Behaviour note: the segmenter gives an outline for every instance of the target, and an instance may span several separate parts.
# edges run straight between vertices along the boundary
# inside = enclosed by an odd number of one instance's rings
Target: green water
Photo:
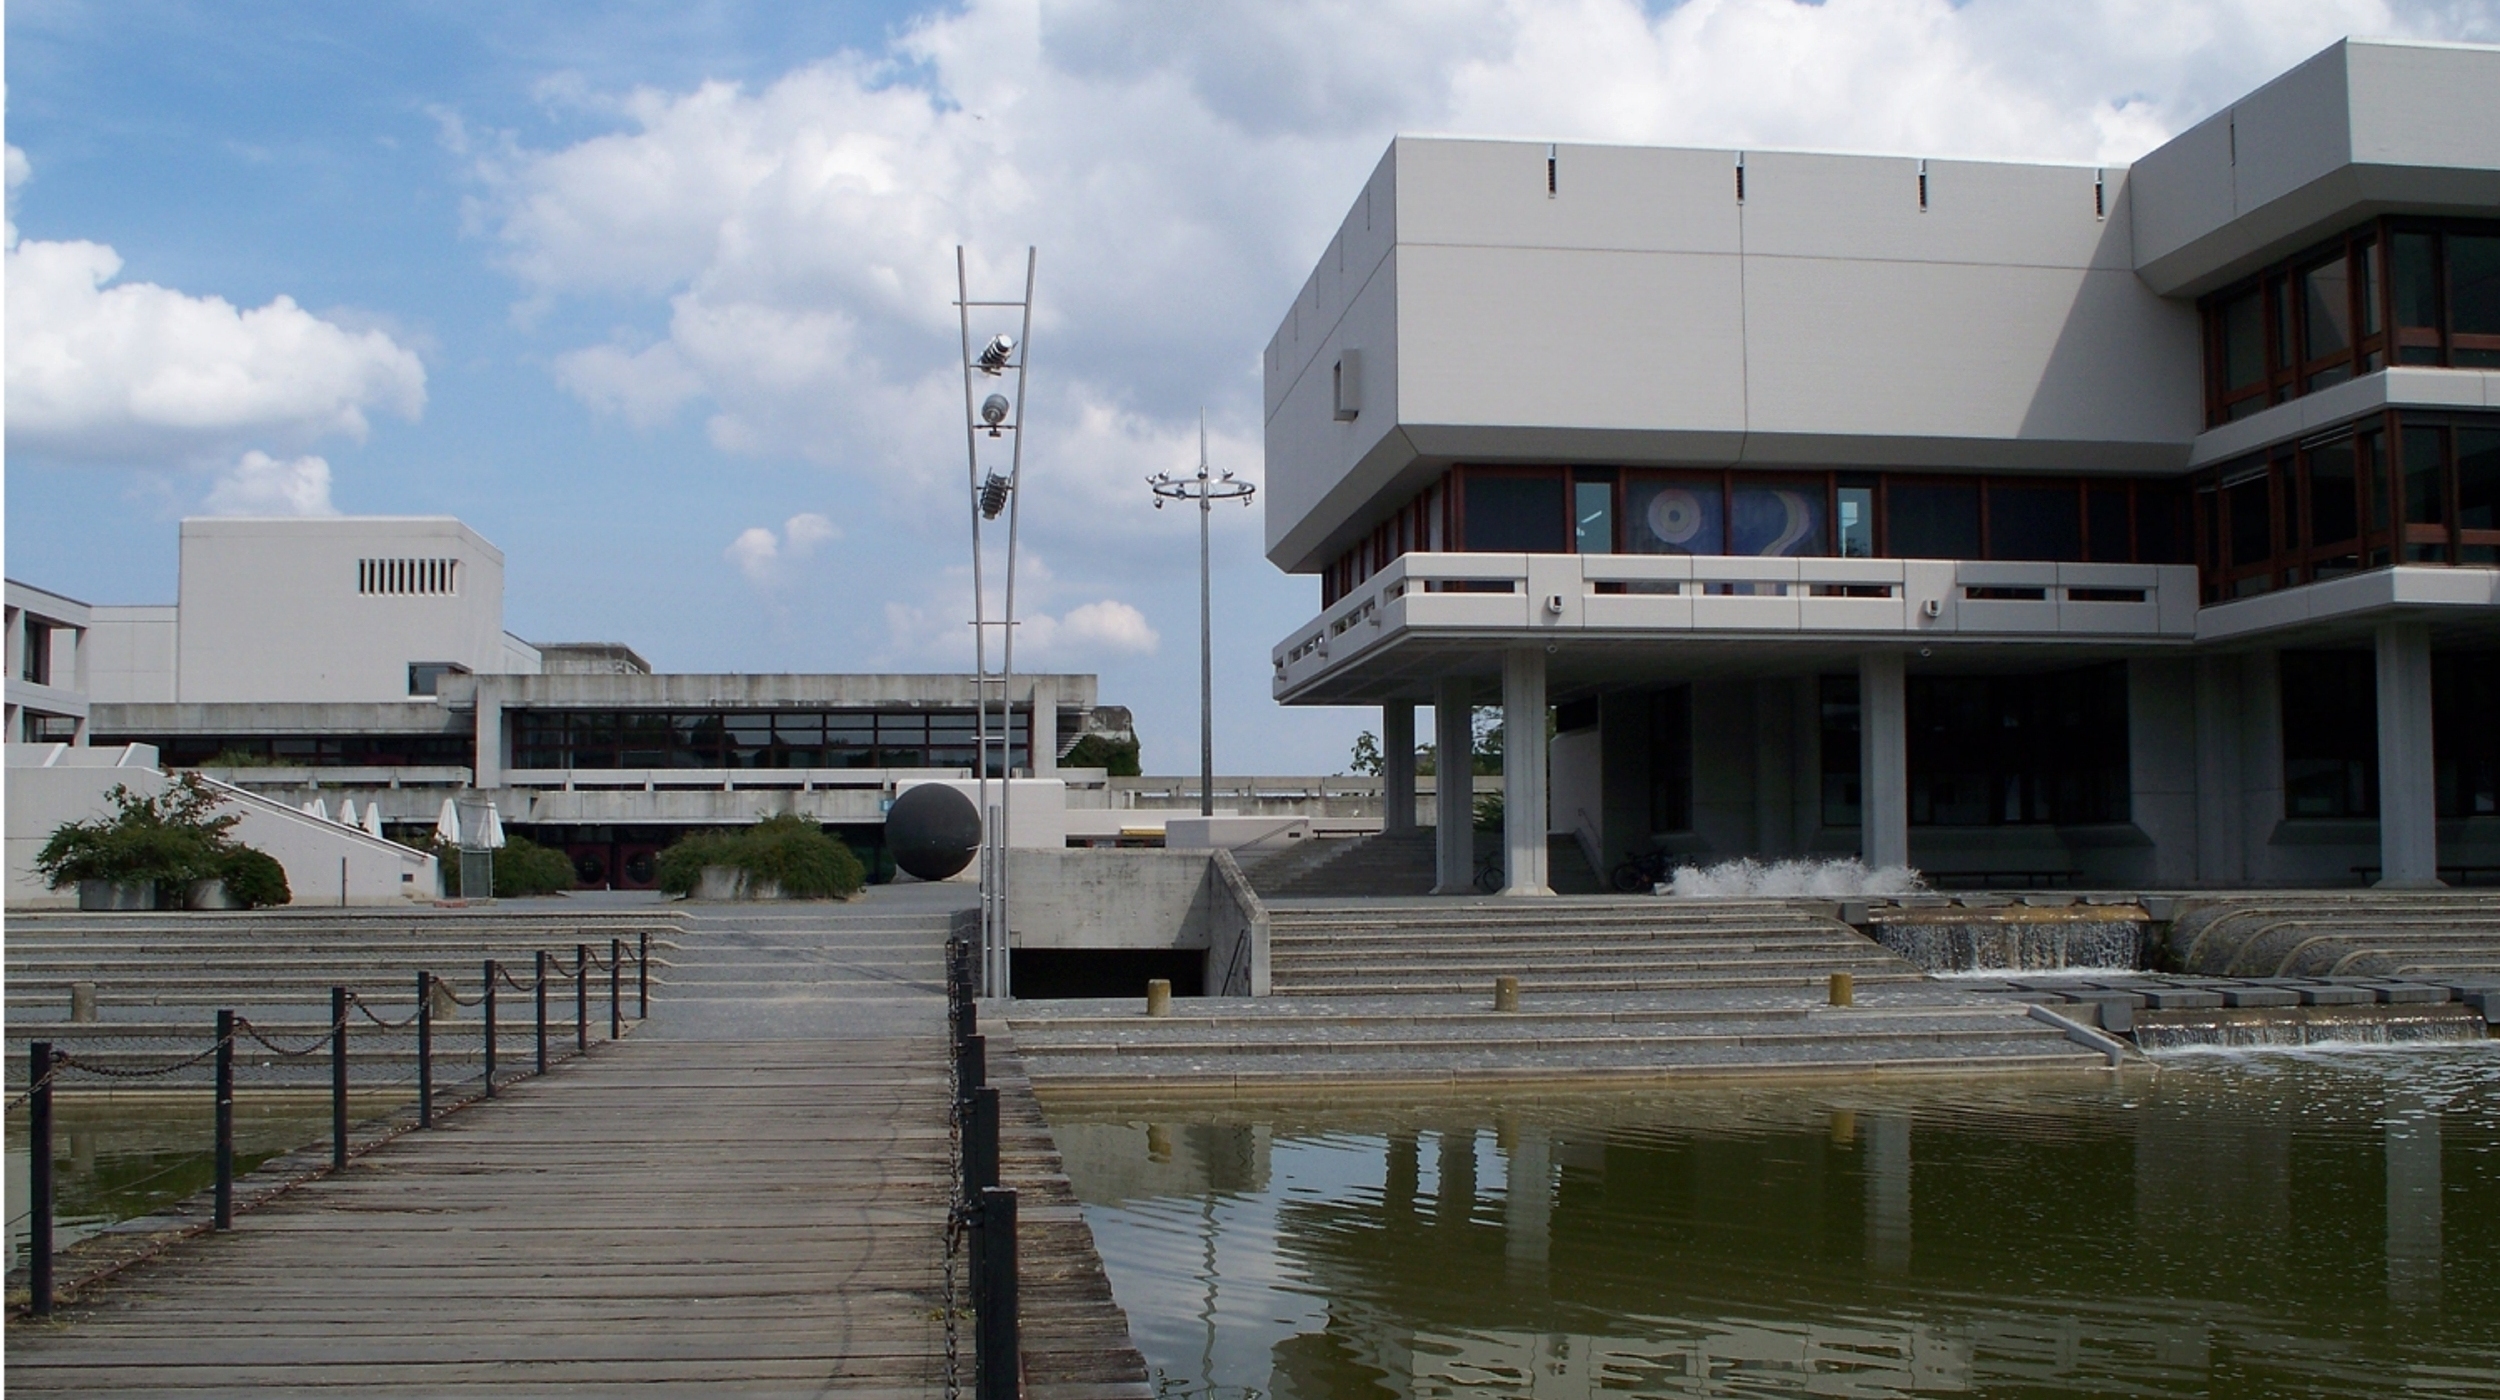
[[[55,1246],[62,1249],[112,1223],[149,1214],[214,1185],[214,1109],[206,1090],[184,1095],[62,1095],[54,1106]],[[329,1136],[330,1112],[327,1097],[296,1094],[283,1097],[237,1096],[235,1123],[237,1175],[245,1175],[270,1158]],[[27,1118],[23,1109],[8,1116],[6,1127],[6,1206],[8,1217],[8,1268],[19,1269],[28,1237]]]
[[[1391,1107],[1050,1107],[1051,1120],[1121,1302],[1166,1395],[1241,1396],[2500,1396],[2500,1045],[2431,1050],[2186,1054],[2128,1078],[1899,1088],[1742,1089]]]

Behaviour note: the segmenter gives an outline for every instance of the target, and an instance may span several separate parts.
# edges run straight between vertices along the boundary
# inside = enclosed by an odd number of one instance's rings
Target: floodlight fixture
[[[1008,365],[1016,346],[1014,338],[1005,334],[999,334],[991,339],[977,357],[976,366],[983,374],[993,377],[999,377]]]
[[[980,407],[980,419],[989,429],[989,434],[993,439],[1002,436],[1002,426],[1011,409],[1010,401],[1003,395],[994,393],[985,398]]]
[[[1006,505],[1011,487],[1007,478],[995,472],[990,472],[980,488],[979,505],[982,517],[988,520],[995,520]]]

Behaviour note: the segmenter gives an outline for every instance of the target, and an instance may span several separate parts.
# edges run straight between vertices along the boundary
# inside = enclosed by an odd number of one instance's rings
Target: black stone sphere
[[[898,867],[916,878],[931,881],[944,880],[963,870],[972,861],[981,841],[981,822],[973,801],[957,790],[940,784],[924,783],[905,790],[894,802],[886,816],[886,844]]]

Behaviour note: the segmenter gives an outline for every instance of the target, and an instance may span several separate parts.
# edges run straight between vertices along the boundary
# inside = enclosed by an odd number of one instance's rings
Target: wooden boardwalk
[[[943,913],[882,910],[873,902],[834,913],[760,915],[691,930],[646,1031],[444,1120],[239,1220],[232,1234],[188,1241],[47,1323],[9,1326],[6,1382],[11,1392],[174,1396],[672,1394],[925,1396],[943,1393],[943,1244],[949,1156],[940,960]],[[1028,1351],[1091,1359],[1057,1366],[1035,1394],[1143,1394],[1142,1372],[1072,1199],[1047,1205],[1048,1181],[1031,1193],[1045,1228],[1029,1233]],[[1029,1138],[1010,1180],[1040,1166]]]

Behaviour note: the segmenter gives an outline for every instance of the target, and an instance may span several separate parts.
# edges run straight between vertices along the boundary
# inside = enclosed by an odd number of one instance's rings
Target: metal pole
[[[497,1008],[497,982],[499,967],[495,959],[487,959],[483,965],[483,986],[482,997],[483,1031],[484,1093],[487,1098],[495,1095]]]
[[[54,1169],[52,1139],[52,1093],[49,1078],[53,1068],[53,1045],[48,1042],[31,1042],[29,1049],[29,1182],[30,1194],[28,1259],[31,1315],[41,1317],[50,1315],[53,1303],[53,1243]]]
[[[215,1175],[213,1227],[221,1231],[231,1229],[233,1188],[233,1107],[234,1077],[233,1058],[234,1012],[229,1009],[220,1009],[216,1017],[215,1094]]]
[[[986,650],[986,602],[984,590],[977,413],[974,400],[974,358],[970,349],[968,273],[964,248],[957,246],[959,295],[958,299],[967,440],[968,508],[971,525],[976,659],[976,788],[979,810],[984,819],[989,818],[989,743]],[[995,891],[990,856],[996,840],[996,831],[985,828],[982,851],[980,900],[984,955],[986,959],[993,919]]]
[[[1015,431],[1012,441],[1002,648],[1001,723],[1002,776],[998,844],[995,944],[996,974],[990,994],[1003,1000],[1011,996],[1011,884],[1008,852],[1014,769],[1012,757],[1015,597],[1018,526],[1021,496],[1021,461],[1027,403],[1026,386],[1029,365],[1033,294],[1038,250],[1028,245],[1027,279],[1023,300],[1020,339],[1016,357]],[[1028,715],[1028,766],[1032,763],[1033,723]]]
[[[417,1032],[417,1062],[420,1128],[430,1128],[433,1124],[431,993],[432,978],[429,972],[421,971],[416,974],[417,1002],[416,1022]]]
[[[961,1102],[969,1103],[973,1095],[986,1081],[986,1037],[977,1034],[965,1037],[958,1051],[958,1091]]]
[[[994,1086],[985,1085],[973,1091],[964,1128],[963,1164],[965,1198],[978,1201],[982,1189],[1000,1184],[1000,1091]]]
[[[613,1042],[621,1037],[621,999],[620,995],[621,975],[622,941],[612,937],[609,964],[610,1038]]]
[[[542,949],[535,952],[535,978],[534,987],[535,1019],[535,1073],[545,1075],[548,1067],[547,1036],[548,1027],[547,1008],[548,954]]]
[[[576,943],[576,964],[574,970],[577,1054],[586,1055],[589,1043],[587,1015],[589,997],[587,976],[588,968],[588,944]]]
[[[647,1019],[650,981],[649,970],[650,935],[646,929],[638,934],[638,1003],[637,1020]]]
[[[332,1171],[342,1170],[347,1162],[348,1134],[347,1092],[348,1084],[347,1025],[347,988],[335,985],[331,990],[331,1061]]]
[[[1212,754],[1211,589],[1210,537],[1211,495],[1204,408],[1201,412],[1201,458],[1198,474],[1198,500],[1201,516],[1201,605],[1202,785],[1201,816],[1213,816],[1212,784],[1214,769]]]
[[[1010,1188],[986,1187],[979,1195],[982,1292],[977,1327],[979,1338],[979,1394],[986,1400],[1015,1400],[1019,1393],[1017,1254],[1017,1193]]]

